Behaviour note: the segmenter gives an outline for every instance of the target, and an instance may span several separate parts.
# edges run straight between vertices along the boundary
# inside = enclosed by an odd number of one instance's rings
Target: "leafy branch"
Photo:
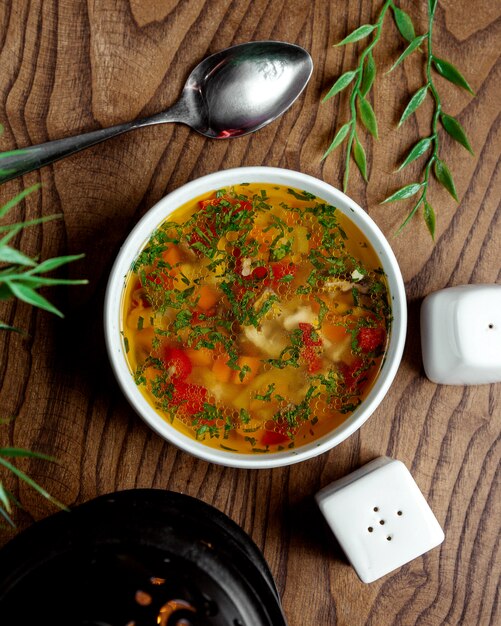
[[[12,473],[51,502],[60,508],[64,509],[68,508],[52,496],[27,474],[14,465],[9,459],[24,457],[41,459],[54,462],[55,458],[43,454],[24,449],[18,448],[5,447],[0,449],[0,466]],[[12,493],[6,490],[0,479],[0,515],[11,527],[15,526],[11,516],[13,505],[19,506],[19,503]]]
[[[350,161],[353,146],[353,157],[363,176],[367,181],[367,170],[365,152],[357,136],[357,102],[361,122],[373,136],[377,138],[377,121],[373,110],[367,100],[367,95],[372,87],[376,73],[372,50],[380,39],[385,12],[391,7],[398,31],[408,43],[407,47],[389,70],[390,73],[415,51],[422,52],[425,46],[426,67],[426,83],[416,91],[405,108],[399,122],[399,127],[418,109],[429,95],[433,100],[433,113],[431,123],[431,135],[420,139],[412,148],[398,169],[399,171],[431,150],[430,155],[425,165],[421,182],[407,184],[385,199],[383,203],[407,199],[419,194],[418,200],[400,227],[399,231],[407,225],[419,208],[423,206],[423,215],[430,233],[434,238],[436,219],[435,212],[428,199],[432,171],[438,182],[445,187],[454,199],[458,201],[457,193],[452,175],[445,162],[439,155],[439,122],[448,134],[473,154],[471,146],[464,129],[458,120],[444,112],[442,102],[433,77],[432,69],[449,81],[474,95],[470,86],[459,70],[449,62],[433,55],[432,42],[433,24],[438,0],[428,0],[428,30],[425,34],[417,36],[410,16],[395,5],[393,0],[385,0],[375,24],[361,26],[336,45],[342,45],[359,41],[374,32],[372,41],[360,54],[357,70],[347,72],[339,78],[325,97],[324,101],[339,93],[354,81],[350,98],[350,120],[340,128],[323,159],[348,138],[343,189],[347,191]]]
[[[450,194],[458,202],[455,184],[451,173],[444,161],[439,156],[439,140],[438,127],[439,121],[448,134],[473,154],[472,149],[464,129],[458,120],[444,112],[441,100],[434,81],[432,71],[432,67],[443,77],[473,94],[471,88],[459,71],[450,63],[435,56],[432,49],[432,39],[433,21],[438,0],[428,0],[428,31],[423,35],[414,39],[393,67],[395,67],[421,45],[426,41],[426,84],[419,89],[412,97],[404,111],[399,123],[399,127],[416,111],[429,94],[432,98],[434,107],[431,124],[432,133],[429,137],[421,138],[411,150],[399,168],[400,171],[409,164],[432,150],[425,166],[422,181],[406,185],[384,200],[384,203],[405,199],[419,194],[419,198],[398,230],[406,226],[422,205],[424,218],[431,235],[434,237],[436,220],[435,212],[428,200],[428,195],[430,184],[430,176],[432,169],[436,179]]]
[[[89,281],[78,279],[74,280],[58,278],[48,278],[42,275],[70,262],[81,259],[84,255],[68,255],[48,259],[40,263],[34,258],[30,258],[9,244],[14,237],[25,228],[58,218],[58,214],[31,220],[9,224],[0,225],[0,300],[4,300],[14,297],[62,317],[62,313],[36,290],[41,287],[52,285],[68,285],[85,284]],[[0,210],[0,219],[29,194],[38,189],[38,184],[23,191],[8,202]],[[0,330],[19,330],[0,320]]]
[[[343,185],[343,191],[347,190],[350,171],[350,163],[352,155],[363,177],[367,182],[367,163],[365,151],[357,133],[358,113],[362,124],[374,138],[378,139],[378,127],[375,113],[368,99],[376,77],[376,66],[373,54],[373,50],[380,40],[385,16],[390,7],[392,10],[395,22],[400,33],[406,40],[413,41],[415,37],[414,27],[408,14],[396,6],[392,0],[385,0],[375,23],[361,25],[335,46],[341,46],[357,42],[372,34],[372,40],[360,54],[358,65],[355,70],[348,71],[339,77],[321,102],[325,102],[345,89],[353,82],[349,99],[350,120],[339,129],[329,147],[321,159],[324,159],[347,139]]]
[[[70,262],[82,258],[83,255],[71,255],[57,257],[40,262],[35,258],[31,258],[10,245],[13,238],[25,228],[60,217],[56,215],[16,223],[0,225],[0,301],[14,297],[62,317],[62,313],[37,291],[40,287],[51,285],[85,284],[88,280],[73,280],[58,278],[48,278],[42,275]],[[0,449],[0,468],[13,474],[43,496],[61,508],[66,508],[24,472],[14,465],[10,459],[24,457],[55,461],[52,457],[43,454],[20,448],[5,447]],[[5,487],[0,477],[0,516],[12,526],[14,525],[11,515],[13,505],[20,505],[15,498]],[[20,201],[40,187],[36,185],[21,192],[0,208],[0,219],[4,218]],[[22,331],[0,320],[0,330]]]

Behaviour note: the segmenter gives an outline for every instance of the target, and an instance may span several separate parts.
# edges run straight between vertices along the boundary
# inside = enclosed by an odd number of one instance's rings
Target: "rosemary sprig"
[[[349,100],[350,120],[339,129],[329,147],[322,157],[324,159],[347,139],[343,185],[343,191],[347,190],[350,171],[350,163],[352,155],[363,177],[367,182],[367,161],[365,151],[357,132],[358,119],[374,138],[378,139],[378,128],[376,115],[368,98],[376,77],[376,66],[373,54],[373,50],[380,40],[385,16],[389,8],[391,8],[399,32],[407,41],[413,41],[415,37],[413,24],[408,14],[396,6],[392,0],[385,1],[374,24],[365,24],[357,28],[335,46],[340,46],[357,42],[372,34],[372,39],[360,55],[358,64],[355,70],[348,71],[339,77],[322,101],[324,102],[341,92],[353,83]]]
[[[399,123],[399,127],[418,109],[429,94],[432,98],[434,108],[431,123],[432,135],[421,139],[415,144],[399,168],[400,170],[432,149],[425,166],[421,182],[409,184],[401,188],[383,201],[384,203],[402,200],[419,194],[419,198],[399,228],[399,233],[409,222],[422,205],[425,222],[433,238],[435,233],[436,218],[434,209],[428,200],[428,194],[430,186],[430,175],[432,170],[439,183],[444,186],[453,198],[458,201],[457,193],[452,175],[444,161],[439,156],[440,143],[438,130],[439,120],[448,134],[473,154],[471,146],[464,130],[459,121],[444,112],[441,99],[433,78],[432,68],[449,81],[473,93],[467,81],[453,65],[433,55],[432,42],[433,22],[438,0],[428,0],[428,31],[423,35],[415,38],[394,65],[390,71],[408,56],[426,42],[426,83],[412,97],[404,111]]]

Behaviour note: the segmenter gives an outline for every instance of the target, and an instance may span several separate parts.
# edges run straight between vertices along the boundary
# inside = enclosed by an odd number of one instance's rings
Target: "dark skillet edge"
[[[76,507],[69,512],[60,511],[28,528],[15,537],[0,550],[0,612],[3,602],[14,588],[39,568],[62,555],[95,546],[118,545],[122,542],[135,544],[138,549],[152,547],[173,552],[179,549],[182,558],[203,564],[208,557],[212,567],[220,567],[223,576],[234,577],[242,587],[242,592],[262,605],[272,626],[286,626],[277,589],[268,565],[255,543],[234,521],[211,505],[185,494],[158,489],[131,489],[103,495]]]

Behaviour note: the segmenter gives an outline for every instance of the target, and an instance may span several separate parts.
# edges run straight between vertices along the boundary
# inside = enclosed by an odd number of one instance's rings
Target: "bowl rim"
[[[110,273],[104,300],[104,331],[106,348],[113,371],[123,393],[138,415],[161,437],[181,449],[205,461],[230,467],[253,469],[266,469],[289,465],[315,457],[335,447],[361,427],[381,403],[396,375],[404,350],[407,325],[407,308],[404,281],[396,258],[385,236],[371,217],[355,202],[340,190],[315,177],[292,170],[265,166],[246,166],[213,172],[188,182],[165,195],[137,222],[121,246]],[[343,423],[319,439],[294,449],[259,455],[242,454],[216,449],[188,437],[173,427],[153,409],[134,382],[123,351],[120,315],[124,280],[138,251],[145,245],[152,233],[172,211],[206,192],[242,182],[277,184],[307,191],[328,202],[347,215],[367,236],[380,260],[389,284],[393,319],[388,349],[380,372],[366,399]]]

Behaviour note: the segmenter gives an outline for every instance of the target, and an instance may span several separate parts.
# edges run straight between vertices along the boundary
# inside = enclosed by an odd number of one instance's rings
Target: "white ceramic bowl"
[[[296,463],[318,455],[336,446],[363,425],[384,398],[397,372],[400,363],[405,341],[407,318],[405,290],[398,263],[386,239],[378,227],[362,208],[342,192],[322,181],[301,173],[284,169],[265,167],[243,167],[213,173],[188,183],[161,199],[138,223],[127,238],[118,255],[111,272],[105,299],[104,315],[105,337],[110,360],[117,379],[129,402],[150,427],[162,437],[182,449],[207,461],[228,466],[244,468],[270,468]],[[388,349],[383,366],[366,399],[340,426],[321,438],[295,449],[259,455],[242,454],[215,449],[186,436],[166,422],[148,403],[135,383],[125,357],[122,340],[121,307],[124,280],[134,259],[147,242],[151,234],[165,218],[184,203],[209,191],[244,182],[271,183],[305,190],[326,201],[345,213],[363,231],[378,255],[386,275],[390,290],[393,318]]]

